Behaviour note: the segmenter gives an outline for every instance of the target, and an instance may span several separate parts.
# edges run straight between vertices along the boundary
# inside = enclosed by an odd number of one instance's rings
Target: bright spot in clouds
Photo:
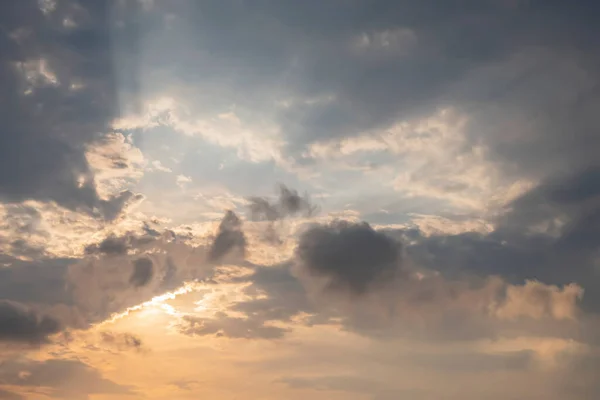
[[[0,398],[19,399],[322,399],[390,400],[395,399],[499,400],[512,399],[584,400],[599,398],[600,332],[600,175],[598,122],[600,94],[598,6],[592,1],[458,1],[326,0],[241,2],[237,1],[165,1],[19,0],[0,4]]]

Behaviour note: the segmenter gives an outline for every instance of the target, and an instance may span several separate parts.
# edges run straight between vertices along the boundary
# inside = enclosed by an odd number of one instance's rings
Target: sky
[[[599,2],[588,0],[138,0],[19,0],[0,3],[0,399],[131,400],[273,400],[277,399],[352,400],[590,400],[600,398],[600,57]]]

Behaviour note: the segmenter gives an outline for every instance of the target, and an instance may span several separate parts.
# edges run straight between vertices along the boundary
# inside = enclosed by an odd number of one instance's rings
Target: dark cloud
[[[598,145],[594,121],[598,105],[598,60],[596,44],[599,29],[592,17],[599,10],[596,2],[585,0],[570,7],[558,1],[528,1],[509,6],[503,1],[462,2],[458,4],[428,0],[418,2],[387,0],[362,0],[350,2],[330,0],[325,3],[307,0],[301,5],[267,1],[252,5],[231,1],[198,4],[182,2],[175,6],[156,5],[156,13],[173,12],[182,20],[181,31],[158,32],[160,38],[147,53],[154,63],[171,68],[172,76],[190,78],[189,64],[174,66],[170,60],[183,59],[202,67],[205,75],[196,78],[200,86],[206,81],[222,83],[218,92],[211,91],[202,98],[195,97],[207,110],[223,109],[234,100],[241,109],[256,111],[272,110],[271,118],[278,122],[290,145],[289,152],[300,163],[311,163],[311,156],[304,153],[307,144],[352,136],[385,128],[399,121],[430,115],[440,108],[455,107],[468,113],[473,123],[469,130],[474,143],[486,143],[492,157],[509,171],[537,175],[594,162],[594,150]],[[289,105],[273,109],[273,101],[290,98]],[[191,36],[184,46],[175,46],[187,35]],[[220,31],[224,25],[229,28],[225,34]],[[201,56],[208,51],[211,59]]]
[[[312,216],[317,209],[317,207],[311,203],[307,195],[303,197],[299,195],[297,191],[282,184],[278,185],[278,195],[275,202],[270,202],[267,198],[259,197],[252,197],[248,198],[249,203],[248,207],[250,212],[251,219],[257,221],[274,221],[288,217],[297,215]]]
[[[38,1],[26,0],[15,3],[1,5],[0,24],[3,28],[0,32],[0,82],[2,86],[0,106],[3,125],[0,135],[0,199],[6,202],[19,202],[30,199],[53,201],[67,208],[99,215],[107,219],[114,219],[134,194],[128,191],[109,198],[101,198],[96,188],[93,174],[85,156],[86,148],[102,138],[102,132],[108,132],[114,115],[117,97],[113,57],[128,41],[119,41],[119,46],[111,47],[110,35],[121,36],[124,30],[115,30],[109,17],[111,4],[103,2],[75,1],[61,1],[48,13],[42,12]],[[72,26],[64,25],[66,18],[73,22]],[[127,35],[133,40],[132,32]]]
[[[577,285],[549,286],[536,281],[515,285],[497,277],[480,278],[472,273],[453,278],[441,276],[438,272],[415,267],[408,257],[404,260],[400,273],[388,276],[384,284],[375,285],[350,293],[363,295],[348,297],[338,290],[328,292],[319,282],[288,264],[266,267],[256,266],[253,274],[231,278],[234,283],[245,283],[244,291],[245,299],[231,304],[226,311],[237,315],[242,312],[244,321],[253,327],[268,326],[272,323],[299,324],[310,326],[325,324],[338,324],[348,331],[379,340],[406,338],[422,341],[460,341],[487,338],[527,336],[561,338],[594,344],[595,323],[580,316],[578,306],[582,290]],[[338,281],[336,289],[349,289],[351,283]],[[341,277],[325,275],[329,282]],[[213,319],[230,318],[224,314]],[[211,326],[219,324],[211,319]],[[331,282],[326,289],[332,289]]]
[[[100,333],[100,335],[102,342],[108,344],[117,348],[118,349],[129,349],[140,350],[143,345],[142,339],[135,335],[128,333],[111,332],[105,331]]]
[[[49,390],[50,397],[68,400],[73,399],[87,400],[91,394],[132,394],[132,388],[128,386],[122,386],[102,377],[99,371],[79,360],[53,359],[38,361],[23,358],[4,361],[0,366],[0,384],[31,388],[44,388]]]
[[[336,289],[347,289],[356,294],[361,294],[367,291],[371,285],[383,282],[394,277],[401,266],[401,248],[400,243],[382,233],[375,231],[368,223],[355,223],[344,221],[335,221],[327,225],[316,225],[310,228],[301,235],[296,252],[296,258],[303,268],[309,273],[330,279],[329,287]]]
[[[43,257],[36,260],[22,260],[6,255],[0,255],[0,263],[4,265],[0,270],[0,298],[23,304],[53,319],[60,321],[63,326],[79,329],[87,329],[90,325],[104,320],[113,314],[179,287],[185,282],[210,277],[215,266],[206,262],[209,249],[205,246],[192,247],[166,233],[159,237],[137,236],[132,233],[124,236],[132,254],[110,254],[96,253],[91,257],[64,259]],[[151,254],[151,262],[149,257],[140,257],[140,254]]]
[[[85,249],[86,254],[118,255],[125,255],[131,249],[139,248],[152,242],[162,235],[161,233],[155,230],[148,231],[145,224],[143,227],[144,235],[139,235],[132,232],[119,236],[112,234],[108,236],[100,242],[88,245]]]
[[[110,255],[121,255],[126,254],[130,246],[128,242],[129,237],[125,236],[121,237],[113,236],[109,236],[99,243],[86,246],[85,251],[88,254],[100,253]]]
[[[142,257],[144,258],[139,258],[133,261],[133,271],[129,279],[129,283],[136,287],[145,286],[150,282],[154,275],[154,266],[152,260],[146,257]]]
[[[600,231],[600,185],[598,168],[593,168],[566,176],[551,178],[511,202],[504,213],[497,219],[494,231],[488,234],[466,233],[455,235],[434,235],[427,238],[417,231],[411,233],[412,244],[405,249],[417,263],[440,271],[446,275],[455,277],[465,273],[475,273],[483,276],[499,275],[515,283],[521,283],[527,279],[535,279],[545,283],[562,285],[575,282],[584,288],[583,305],[588,310],[600,310],[600,297],[595,289],[600,287],[600,279],[597,273],[597,263],[600,256],[600,243],[597,238]],[[395,234],[405,235],[406,231]]]
[[[61,324],[55,319],[48,316],[40,315],[35,311],[22,304],[6,300],[0,300],[0,341],[28,343],[33,344],[40,344],[48,341],[50,336],[61,331]]]
[[[0,268],[0,298],[9,299],[18,302],[25,303],[29,302],[51,304],[59,302],[66,302],[68,298],[68,291],[65,283],[69,265],[76,262],[74,259],[44,258],[34,261],[26,261],[7,256],[0,255],[0,262],[4,264],[5,268]]]
[[[242,222],[234,212],[229,210],[226,213],[219,225],[217,234],[210,248],[209,255],[209,260],[215,262],[219,261],[229,253],[234,250],[239,251],[242,255],[245,253],[246,243],[245,233],[242,230]]]
[[[286,264],[272,267],[257,267],[250,276],[239,278],[239,282],[250,283],[243,291],[252,299],[232,305],[231,310],[235,312],[242,312],[249,318],[263,323],[267,321],[290,321],[292,317],[303,312],[309,314],[317,311],[309,301],[306,291],[301,282],[292,275],[290,265]],[[266,297],[256,298],[262,294],[266,294]]]

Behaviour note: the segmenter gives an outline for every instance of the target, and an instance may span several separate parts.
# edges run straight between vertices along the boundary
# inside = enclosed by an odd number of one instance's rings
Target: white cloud
[[[239,158],[247,161],[258,162],[281,159],[281,148],[283,144],[279,134],[279,129],[274,124],[256,121],[249,121],[232,111],[223,112],[212,116],[196,117],[190,106],[169,97],[163,97],[146,103],[143,112],[138,115],[130,115],[113,121],[113,128],[119,130],[140,129],[150,129],[162,125],[168,126],[181,133],[192,136],[198,136],[211,143],[222,147],[236,149]]]
[[[454,207],[467,211],[476,211],[482,213],[493,212],[532,186],[533,182],[524,180],[508,181],[488,158],[487,148],[471,144],[467,135],[469,120],[468,116],[452,109],[448,108],[422,119],[402,121],[383,131],[367,132],[360,136],[311,145],[305,156],[314,158],[327,165],[343,169],[353,169],[376,174],[379,180],[385,181],[389,179],[393,188],[407,197],[425,197],[450,202]],[[374,169],[370,168],[371,163],[378,166]],[[360,164],[355,163],[357,158],[361,160]]]
[[[188,176],[187,176],[180,174],[181,175],[177,175],[176,180],[177,185],[183,188],[187,183],[191,183],[192,181],[192,179]]]
[[[158,160],[154,160],[153,162],[152,160],[151,167],[148,169],[151,171],[158,171],[170,173],[173,172],[171,169],[165,166]]]
[[[144,174],[143,170],[147,162],[144,157],[140,149],[134,145],[130,136],[126,136],[121,133],[111,133],[106,135],[103,141],[92,145],[87,148],[86,157],[95,175],[98,193],[102,196],[107,196],[112,195],[129,188],[139,180]]]

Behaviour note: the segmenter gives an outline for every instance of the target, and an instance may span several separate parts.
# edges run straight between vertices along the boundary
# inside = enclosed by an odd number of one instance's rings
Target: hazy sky
[[[6,0],[0,2],[0,399],[325,400],[594,400],[600,398],[600,70],[600,2],[589,0]]]

